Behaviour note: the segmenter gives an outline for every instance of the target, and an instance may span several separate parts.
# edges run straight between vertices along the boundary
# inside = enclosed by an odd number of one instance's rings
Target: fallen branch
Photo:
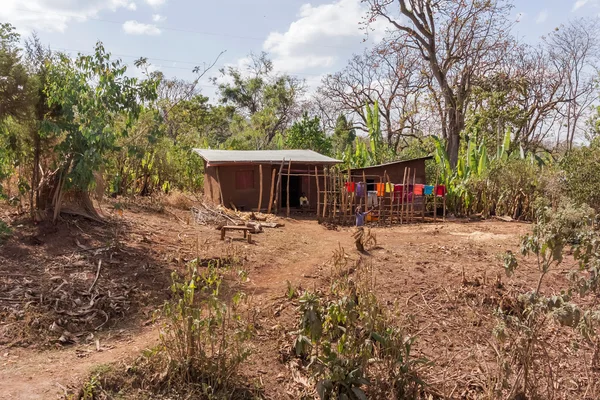
[[[88,293],[92,293],[91,292],[95,285],[99,277],[102,263],[102,260],[99,260],[99,261],[95,278],[92,284],[88,290]]]

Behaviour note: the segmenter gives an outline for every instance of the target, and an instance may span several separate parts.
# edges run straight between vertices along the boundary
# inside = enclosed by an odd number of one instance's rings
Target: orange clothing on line
[[[385,184],[383,183],[377,183],[376,186],[377,196],[379,197],[383,197],[385,194]]]
[[[415,184],[414,187],[414,194],[418,196],[422,196],[424,191],[424,185],[420,184]]]

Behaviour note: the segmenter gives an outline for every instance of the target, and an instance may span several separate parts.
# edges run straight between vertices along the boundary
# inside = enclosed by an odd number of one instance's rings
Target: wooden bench
[[[225,235],[227,231],[232,231],[234,230],[243,231],[244,235],[244,238],[247,238],[248,243],[251,243],[251,235],[250,231],[253,231],[254,228],[252,228],[244,226],[223,226],[221,229],[221,240],[225,240]]]

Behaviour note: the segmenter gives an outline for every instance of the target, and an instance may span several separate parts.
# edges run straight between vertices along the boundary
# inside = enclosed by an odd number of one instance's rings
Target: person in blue
[[[362,212],[362,208],[360,206],[356,208],[356,227],[363,227],[364,225],[365,218],[370,212],[371,214],[371,210],[364,212]]]
[[[364,234],[364,226],[365,218],[372,210],[367,211],[362,213],[362,207],[360,206],[356,208],[356,230],[353,235],[355,242],[356,248],[361,252],[365,252],[364,246],[362,241]]]

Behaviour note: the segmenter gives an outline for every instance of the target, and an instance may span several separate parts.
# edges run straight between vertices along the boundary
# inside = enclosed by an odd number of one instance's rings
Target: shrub
[[[406,337],[401,329],[392,325],[390,316],[381,305],[374,294],[374,285],[371,266],[360,261],[356,265],[348,266],[343,248],[334,253],[331,288],[328,296],[315,292],[304,292],[299,300],[299,327],[294,345],[296,355],[311,362],[306,366],[316,386],[317,393],[321,399],[361,399],[393,396],[398,399],[413,399],[419,397],[425,385],[418,375],[419,367],[428,364],[427,360],[414,357],[411,353],[415,337]],[[355,280],[349,277],[348,271],[353,273]]]
[[[212,263],[201,274],[196,267],[191,267],[188,276],[182,280],[174,273],[171,289],[174,298],[165,304],[161,313],[164,320],[160,335],[161,349],[168,361],[167,365],[169,381],[180,380],[187,383],[201,384],[205,392],[216,393],[226,393],[232,389],[233,380],[236,376],[240,366],[249,356],[249,347],[245,344],[252,334],[252,325],[242,318],[239,306],[245,298],[240,292],[233,295],[229,305],[219,298],[222,281],[222,277]]]
[[[570,245],[577,244],[583,232],[588,232],[592,222],[592,210],[587,206],[577,207],[566,202],[556,209],[544,207],[538,209],[536,223],[531,234],[522,238],[521,248],[523,255],[534,255],[540,273],[536,289],[532,292],[518,295],[512,303],[516,305],[505,310],[500,306],[496,313],[498,323],[493,333],[496,338],[505,345],[497,350],[499,373],[496,379],[494,390],[498,396],[504,398],[502,394],[503,390],[509,390],[507,398],[551,398],[554,390],[554,379],[552,361],[546,349],[547,343],[544,337],[549,323],[553,320],[562,325],[588,332],[594,313],[584,312],[570,302],[571,290],[563,291],[558,295],[546,297],[541,294],[543,279],[550,270],[562,263],[564,249]],[[508,253],[503,257],[505,270],[509,276],[518,268],[518,262],[512,253]],[[582,287],[586,287],[586,281],[574,280]],[[585,246],[586,255],[589,247]]]
[[[560,164],[564,172],[564,180],[568,196],[578,204],[588,204],[598,212],[600,212],[600,192],[598,189],[600,186],[600,138],[596,138],[589,146],[585,146],[573,149],[563,159]]]
[[[12,231],[10,227],[4,222],[0,219],[0,244],[1,244],[12,235]]]

